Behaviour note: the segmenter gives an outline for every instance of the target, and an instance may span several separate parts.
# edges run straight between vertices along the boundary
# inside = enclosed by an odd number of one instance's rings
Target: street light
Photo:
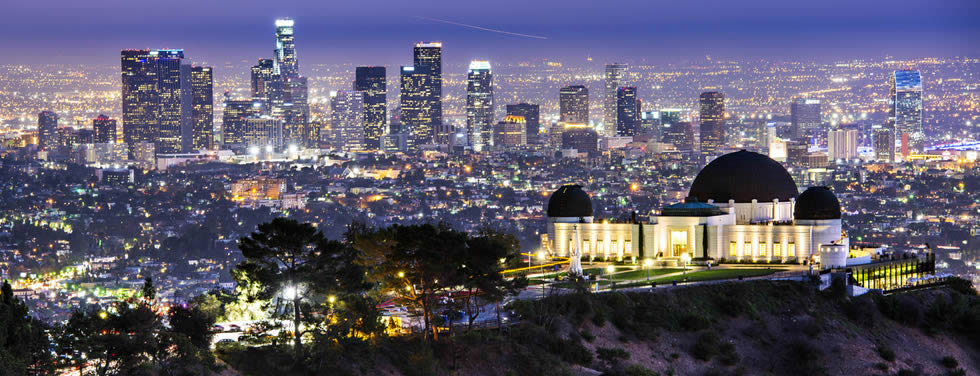
[[[651,280],[650,279],[650,268],[653,264],[653,260],[648,258],[643,260],[643,266],[646,270],[647,277],[647,281]]]
[[[681,256],[681,260],[684,265],[683,271],[682,275],[686,275],[686,271],[691,258],[689,253],[683,253]]]

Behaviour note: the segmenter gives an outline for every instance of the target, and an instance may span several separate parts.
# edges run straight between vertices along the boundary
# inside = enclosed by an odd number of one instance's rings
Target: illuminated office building
[[[518,116],[524,118],[525,122],[526,138],[526,143],[532,143],[537,142],[539,131],[540,133],[540,116],[539,105],[535,104],[530,104],[521,102],[523,103],[506,105],[506,116]]]
[[[264,59],[260,58],[257,65],[253,66],[251,69],[251,91],[253,97],[267,97],[268,95],[267,90],[268,82],[272,80],[274,69],[274,63],[273,59]]]
[[[401,120],[408,129],[414,140],[414,145],[421,145],[433,142],[434,131],[442,124],[442,106],[441,43],[435,42],[428,43],[420,42],[415,45],[413,65],[401,67],[401,92],[400,96],[401,112]]]
[[[292,78],[299,77],[299,71],[298,60],[294,40],[294,21],[289,19],[278,19],[275,21],[276,31],[276,47],[274,51],[273,66],[273,74],[286,78]]]
[[[844,160],[851,160],[857,158],[858,135],[858,131],[853,129],[837,129],[829,132],[828,137],[828,157],[831,161]]]
[[[875,160],[881,162],[886,162],[890,163],[895,161],[896,153],[895,130],[889,126],[875,125],[872,128],[872,143]]]
[[[907,157],[913,153],[922,153],[924,144],[924,137],[922,121],[923,100],[922,93],[922,81],[920,72],[915,70],[900,70],[894,72],[890,77],[890,89],[888,115],[889,127],[895,131],[895,142],[899,145],[902,157]]]
[[[363,116],[364,130],[364,149],[377,149],[381,148],[380,141],[387,120],[386,93],[386,68],[382,66],[356,67],[355,75],[354,90],[363,92],[364,112]]]
[[[51,111],[43,111],[38,114],[38,148],[41,150],[53,150],[59,143],[57,132],[58,128],[58,115]]]
[[[467,78],[466,127],[467,139],[475,151],[481,151],[492,146],[493,123],[494,113],[493,84],[493,77],[490,64],[486,61],[475,60],[470,63]]]
[[[822,132],[821,102],[817,99],[798,98],[791,103],[791,139],[799,141],[804,141],[808,143]]]
[[[225,148],[244,148],[246,144],[245,129],[246,119],[268,116],[270,112],[267,102],[264,98],[252,98],[248,99],[240,99],[236,100],[230,99],[225,99],[222,121],[222,141]]]
[[[617,97],[616,136],[632,136],[636,135],[639,125],[639,103],[637,96],[636,87],[621,87],[617,89]]]
[[[725,139],[724,94],[720,92],[705,92],[700,95],[700,139],[702,162],[707,162],[717,155],[724,147]]]
[[[586,153],[590,156],[594,156],[598,154],[598,133],[593,129],[583,124],[566,124],[561,134],[561,149],[574,149],[579,153]]]
[[[330,102],[331,112],[331,123],[335,149],[348,151],[364,149],[365,128],[364,123],[365,114],[364,109],[364,93],[360,91],[340,91],[331,94]]]
[[[502,150],[527,145],[526,119],[521,116],[507,116],[504,120],[499,122],[493,126],[493,147]]]
[[[99,116],[92,120],[94,134],[93,139],[93,143],[115,143],[117,140],[117,121],[101,114]]]
[[[651,140],[659,142],[662,140],[662,128],[660,118],[660,111],[640,111],[640,123],[641,133],[649,136]]]
[[[192,125],[191,67],[183,63],[184,55],[181,49],[162,49],[160,50],[121,50],[123,130],[125,142],[132,147],[141,142],[148,142],[156,144],[154,148],[157,153],[180,153],[185,145],[184,139]]]
[[[571,124],[589,124],[589,93],[588,88],[583,85],[575,85],[561,88],[559,94],[560,118],[560,122]]]
[[[626,78],[628,65],[620,63],[614,63],[605,65],[605,73],[604,78],[605,88],[603,102],[603,108],[605,136],[612,136],[616,135],[617,129],[617,92],[620,87],[626,86]]]
[[[214,101],[213,94],[213,72],[211,67],[193,66],[191,73],[192,103],[192,116],[193,122],[190,149],[194,151],[203,150],[210,150],[214,148],[214,120],[213,105]]]

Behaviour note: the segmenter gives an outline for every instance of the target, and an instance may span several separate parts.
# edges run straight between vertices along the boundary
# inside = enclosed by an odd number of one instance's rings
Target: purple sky
[[[301,63],[397,64],[410,62],[410,43],[420,40],[443,40],[447,59],[452,64],[479,57],[501,59],[552,57],[566,59],[594,58],[661,62],[711,56],[778,58],[797,57],[827,60],[843,57],[978,55],[980,48],[980,2],[974,0],[900,0],[878,1],[848,0],[701,0],[697,1],[547,0],[362,1],[218,0],[7,0],[0,10],[0,45],[7,53],[4,62],[24,63],[65,62],[117,64],[119,48],[184,48],[192,61],[218,64],[253,59],[272,54],[273,18],[288,16],[296,20],[297,42]],[[421,17],[444,20],[511,32],[548,37],[544,40],[485,31],[428,20]]]

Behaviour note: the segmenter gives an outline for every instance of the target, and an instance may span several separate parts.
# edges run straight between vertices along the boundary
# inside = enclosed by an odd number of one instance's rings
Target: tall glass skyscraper
[[[467,123],[467,138],[474,151],[482,151],[488,149],[492,144],[494,108],[493,87],[493,78],[489,62],[480,60],[470,62],[467,78],[467,103],[466,107]]]
[[[890,78],[890,90],[888,116],[889,126],[894,130],[896,141],[900,146],[902,156],[906,157],[913,153],[921,153],[924,146],[924,135],[922,121],[923,102],[922,97],[922,81],[920,72],[915,70],[900,70],[894,72]]]
[[[189,143],[189,136],[192,123],[191,67],[183,63],[184,55],[181,49],[163,49],[159,50],[121,50],[123,128],[125,141],[130,148],[130,156],[136,143],[153,143],[157,153],[180,153]]]
[[[159,112],[157,72],[157,63],[155,57],[150,56],[150,50],[140,50],[130,49],[121,51],[121,62],[122,84],[121,88],[122,106],[122,117],[124,140],[129,149],[129,157],[133,156],[133,149],[137,142],[154,142],[157,132],[157,120]]]
[[[268,83],[273,77],[274,65],[273,59],[263,59],[259,58],[257,64],[251,68],[251,85],[252,97],[268,97],[267,89]]]
[[[637,98],[637,94],[636,87],[620,87],[617,91],[617,112],[616,135],[621,136],[634,136],[637,132],[639,120],[639,102]]]
[[[792,133],[791,138],[797,141],[808,141],[815,137],[820,136],[825,133],[821,128],[822,123],[821,110],[821,104],[819,99],[798,98],[791,103],[791,129]]]
[[[364,147],[368,149],[377,149],[381,148],[380,141],[386,122],[387,115],[386,100],[386,68],[382,66],[362,66],[356,68],[355,75],[354,90],[363,92],[364,123]]]
[[[605,83],[605,89],[603,101],[604,128],[606,136],[612,136],[616,134],[617,128],[617,92],[620,87],[626,86],[626,76],[628,68],[628,64],[616,63],[605,65],[605,73],[604,77]]]
[[[364,119],[365,114],[364,105],[364,93],[360,91],[340,91],[331,94],[330,102],[331,112],[331,122],[335,149],[348,151],[355,150],[362,150],[364,146],[364,130],[365,132]]]
[[[583,85],[575,85],[561,88],[559,92],[560,122],[568,124],[589,124],[589,89]]]
[[[413,138],[414,145],[420,145],[432,142],[435,129],[440,127],[442,123],[442,101],[441,50],[443,44],[436,42],[426,43],[420,42],[415,45],[413,65],[401,67],[401,121]]]
[[[540,131],[540,113],[538,104],[519,103],[506,105],[506,114],[508,117],[515,116],[523,117],[525,119],[526,143],[533,143],[537,142],[537,138]]]
[[[713,157],[718,155],[723,147],[725,141],[724,94],[720,92],[713,92],[703,92],[700,96],[700,138],[702,162],[706,163]]]
[[[197,66],[193,66],[191,72],[192,104],[193,111],[192,116],[193,122],[191,140],[191,150],[209,150],[214,148],[213,114],[213,73],[211,67]]]
[[[299,75],[298,61],[294,41],[294,21],[289,19],[278,19],[275,21],[276,31],[276,47],[274,53],[274,68],[273,73],[288,79],[300,76]]]
[[[117,121],[108,117],[108,116],[101,114],[92,121],[94,134],[93,141],[95,143],[115,143],[117,138]]]
[[[51,111],[43,111],[38,114],[38,148],[41,150],[50,150],[58,146],[59,141],[57,136],[58,120],[58,115]]]

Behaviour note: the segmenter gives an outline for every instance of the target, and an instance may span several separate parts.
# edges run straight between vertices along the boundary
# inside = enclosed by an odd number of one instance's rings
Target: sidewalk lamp
[[[690,254],[688,253],[683,253],[681,256],[681,261],[683,264],[683,275],[686,275],[686,271],[688,266],[688,264],[691,260]]]
[[[611,274],[614,273],[615,269],[615,266],[613,265],[608,265],[606,268],[607,275],[608,275],[610,280],[612,280]]]
[[[653,264],[653,260],[648,258],[645,258],[643,262],[643,266],[646,271],[647,277],[647,281],[651,280],[650,279],[650,268],[651,268]]]

